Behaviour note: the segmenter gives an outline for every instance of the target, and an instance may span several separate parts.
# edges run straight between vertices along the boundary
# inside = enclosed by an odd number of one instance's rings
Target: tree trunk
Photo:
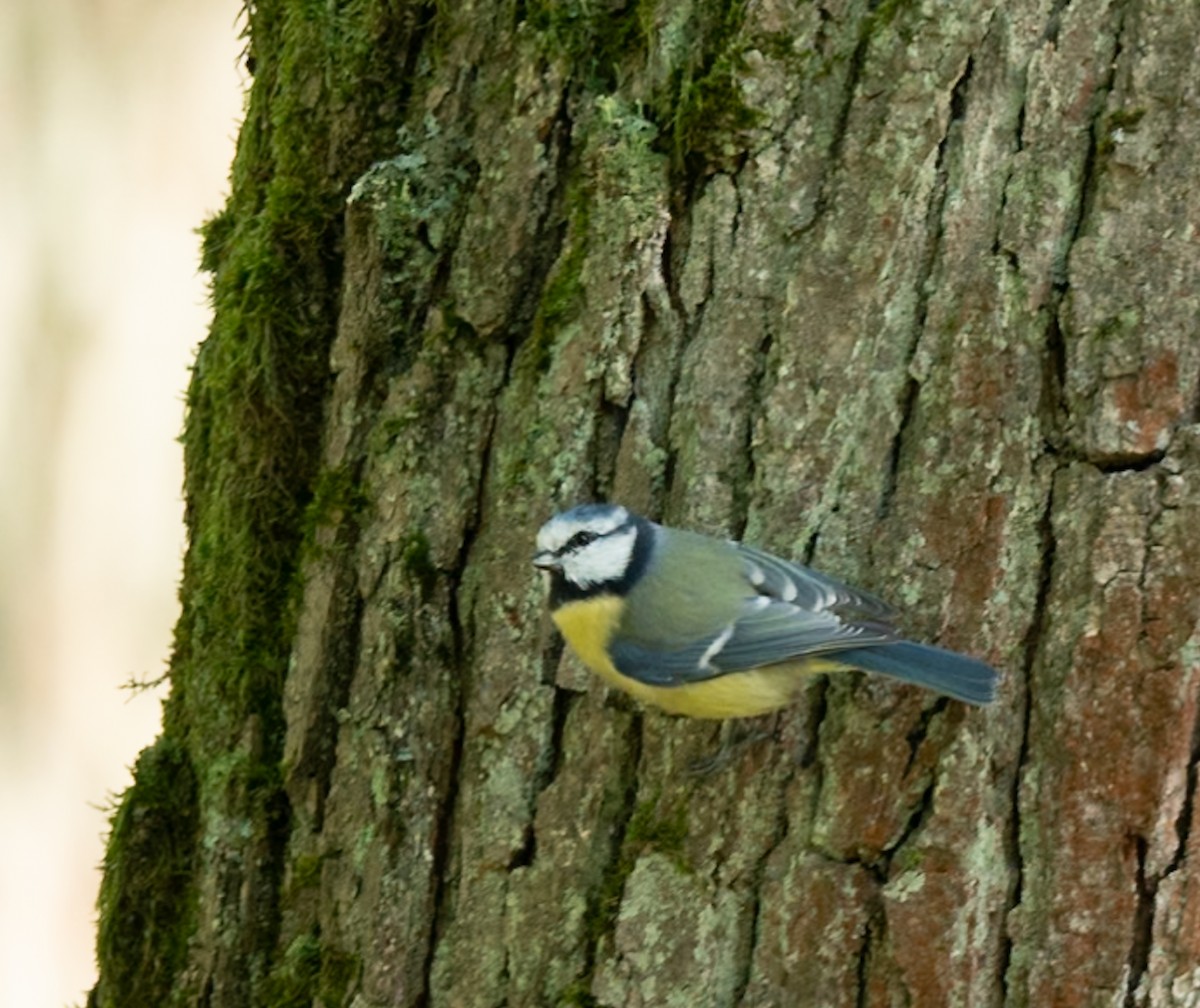
[[[1200,5],[1165,0],[888,2],[402,3],[263,0],[248,7],[250,91],[227,209],[205,228],[216,318],[192,375],[186,433],[189,542],[164,728],[115,814],[101,895],[97,1004],[396,1006],[1177,1006],[1200,1004],[1200,807],[1197,802],[1200,557]],[[985,658],[1006,673],[997,705],[982,711],[859,674],[813,679],[798,702],[707,776],[688,769],[718,745],[719,726],[644,711],[589,678],[553,637],[530,558],[536,527],[557,508],[587,499],[614,499],[672,524],[742,538],[872,589],[902,607],[910,634]]]

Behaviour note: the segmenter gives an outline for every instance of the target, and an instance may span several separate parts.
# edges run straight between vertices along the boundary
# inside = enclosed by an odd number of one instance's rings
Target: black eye
[[[563,547],[563,552],[575,551],[587,545],[599,537],[593,530],[581,530],[573,535]]]

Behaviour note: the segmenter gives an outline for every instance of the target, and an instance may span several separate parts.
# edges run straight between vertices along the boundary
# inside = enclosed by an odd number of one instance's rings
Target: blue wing
[[[623,674],[652,685],[667,686],[699,681],[725,674],[831,652],[886,643],[899,639],[891,623],[893,610],[879,599],[812,570],[741,544],[734,544],[742,563],[745,598],[733,620],[715,632],[679,648],[663,649],[619,638],[609,647],[614,666]]]
[[[894,626],[895,610],[880,599],[820,573],[741,544],[732,544],[741,562],[745,596],[732,620],[720,629],[682,647],[656,647],[627,638],[617,638],[610,646],[611,658],[620,673],[648,684],[667,687],[697,682],[740,671],[823,655],[844,665],[914,683],[968,703],[987,704],[994,698],[999,674],[983,662],[947,650],[902,639]]]
[[[812,569],[782,559],[741,543],[733,543],[744,564],[744,576],[757,593],[775,599],[792,602],[799,607],[812,613],[827,611],[846,621],[863,620],[869,622],[892,624],[897,614],[893,607],[877,597]]]

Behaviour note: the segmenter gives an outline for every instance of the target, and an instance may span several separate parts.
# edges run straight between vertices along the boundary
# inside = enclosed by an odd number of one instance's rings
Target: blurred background
[[[208,321],[206,283],[198,273],[197,226],[223,202],[242,99],[240,0],[7,0],[0,11],[0,825],[0,1006],[16,1008],[81,1004],[94,979],[94,906],[110,799],[129,784],[128,766],[157,733],[162,693],[121,689],[123,682],[158,679],[168,657],[182,550],[180,433],[187,369]]]

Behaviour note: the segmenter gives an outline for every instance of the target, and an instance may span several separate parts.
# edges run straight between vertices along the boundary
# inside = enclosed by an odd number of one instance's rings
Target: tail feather
[[[908,641],[897,641],[876,646],[852,649],[831,655],[839,662],[859,669],[884,675],[919,685],[970,704],[985,705],[994,700],[999,677],[996,671],[981,661],[937,647]]]

